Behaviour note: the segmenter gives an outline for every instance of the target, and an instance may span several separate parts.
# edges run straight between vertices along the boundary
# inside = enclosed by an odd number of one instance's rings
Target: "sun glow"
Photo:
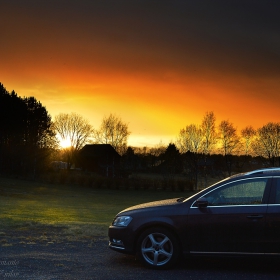
[[[58,137],[59,142],[59,146],[64,149],[67,148],[69,148],[71,145],[71,141],[69,137],[68,138],[64,138]]]

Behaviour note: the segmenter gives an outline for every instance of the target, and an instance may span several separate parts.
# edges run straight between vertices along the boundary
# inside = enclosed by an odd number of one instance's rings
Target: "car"
[[[200,256],[211,255],[257,256],[280,255],[280,168],[264,168],[231,176],[199,192],[188,198],[176,198],[137,205],[126,209],[117,214],[108,230],[109,240],[109,249],[128,254],[134,254],[147,266],[158,269],[166,269],[176,264],[183,254]]]

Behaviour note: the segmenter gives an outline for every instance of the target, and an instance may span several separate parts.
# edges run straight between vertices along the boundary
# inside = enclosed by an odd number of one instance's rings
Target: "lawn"
[[[50,184],[3,178],[0,177],[0,221],[2,229],[0,231],[4,232],[11,229],[19,231],[34,230],[44,227],[55,228],[63,228],[63,233],[74,236],[106,236],[108,227],[116,214],[123,209],[133,205],[150,201],[158,200],[175,197],[186,196],[193,194],[189,192],[154,191],[148,190],[95,190],[90,188],[73,186]]]

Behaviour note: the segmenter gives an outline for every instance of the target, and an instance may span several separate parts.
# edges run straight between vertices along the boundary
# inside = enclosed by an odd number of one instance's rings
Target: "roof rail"
[[[252,171],[246,172],[245,175],[250,175],[258,173],[263,173],[276,171],[280,171],[280,167],[274,167],[270,168],[267,168],[259,169]]]

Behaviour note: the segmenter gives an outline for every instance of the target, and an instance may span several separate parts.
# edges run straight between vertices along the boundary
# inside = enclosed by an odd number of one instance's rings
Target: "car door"
[[[227,183],[203,195],[203,199],[206,200],[208,205],[200,208],[196,202],[190,207],[188,218],[188,232],[189,248],[191,252],[196,253],[263,253],[265,242],[265,223],[267,208],[268,193],[271,179],[267,178],[249,178]]]
[[[280,177],[274,177],[273,182],[272,189],[270,193],[270,197],[268,206],[266,224],[266,243],[267,241],[266,252],[268,254],[276,254],[274,253],[280,254]]]

